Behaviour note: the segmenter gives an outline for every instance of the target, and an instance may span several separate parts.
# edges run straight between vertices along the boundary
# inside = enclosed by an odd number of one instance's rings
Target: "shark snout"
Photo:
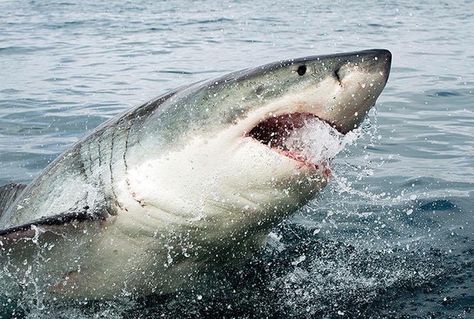
[[[385,86],[389,76],[391,64],[391,55],[390,51],[382,49],[376,49],[353,53],[349,55],[341,55],[338,60],[339,63],[333,64],[333,69],[332,76],[336,85],[333,101],[328,103],[323,118],[330,123],[342,133],[346,133],[351,130],[358,127],[373,105]]]
[[[386,83],[388,79],[391,67],[392,55],[390,51],[383,49],[378,49],[374,50],[370,50],[368,55],[364,58],[363,56],[362,67],[367,69],[367,71],[372,72],[378,72],[384,74],[384,83]]]
[[[383,76],[379,79],[385,84],[387,81],[389,76],[391,65],[392,56],[390,51],[383,49],[375,49],[371,50],[361,51],[358,53],[341,59],[340,63],[335,65],[333,73],[334,76],[340,83],[355,70],[370,74],[377,73]]]

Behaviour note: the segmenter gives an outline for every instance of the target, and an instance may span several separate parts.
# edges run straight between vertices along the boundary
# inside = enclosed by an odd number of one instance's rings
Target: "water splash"
[[[353,143],[360,136],[360,130],[355,130],[350,132],[345,135],[339,132],[328,124],[316,118],[307,119],[305,125],[298,129],[293,130],[289,136],[284,142],[284,146],[290,151],[299,153],[308,160],[314,163],[331,160],[347,146]]]

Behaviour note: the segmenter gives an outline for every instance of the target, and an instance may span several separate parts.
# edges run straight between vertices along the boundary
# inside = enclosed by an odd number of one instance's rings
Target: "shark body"
[[[117,116],[104,124],[67,150],[53,162],[28,187],[10,187],[0,210],[0,257],[6,261],[13,278],[39,278],[36,283],[45,294],[70,298],[111,298],[130,293],[138,295],[173,292],[193,283],[204,273],[242,260],[263,246],[270,229],[310,200],[326,185],[330,176],[329,159],[312,162],[297,152],[285,148],[284,141],[291,132],[303,128],[308,119],[319,119],[343,134],[359,126],[387,83],[392,56],[387,50],[368,50],[357,52],[286,60],[232,73],[219,78],[200,82],[175,90]]]

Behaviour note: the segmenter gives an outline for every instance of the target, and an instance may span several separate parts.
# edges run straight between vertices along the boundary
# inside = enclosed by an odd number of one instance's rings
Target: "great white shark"
[[[262,247],[271,228],[312,199],[327,183],[330,176],[329,158],[314,162],[296,151],[286,149],[283,141],[291,132],[303,128],[308,119],[319,119],[344,134],[358,127],[384,88],[390,72],[391,54],[386,50],[367,50],[357,52],[290,59],[236,72],[214,79],[200,82],[174,90],[109,120],[63,153],[27,186],[12,184],[5,186],[0,192],[0,260],[12,279],[34,284],[43,293],[66,298],[113,298],[124,294],[141,295],[170,293],[191,285],[203,274],[230,264],[237,264]]]

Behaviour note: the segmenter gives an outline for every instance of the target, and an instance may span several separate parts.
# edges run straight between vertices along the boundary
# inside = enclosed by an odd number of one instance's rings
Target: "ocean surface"
[[[377,48],[389,49],[393,55],[392,72],[387,86],[365,124],[363,136],[334,161],[334,179],[318,198],[273,231],[264,250],[258,254],[233,278],[221,278],[218,287],[167,296],[85,303],[47,305],[32,298],[16,301],[0,299],[0,318],[200,318],[474,318],[474,32],[474,1],[215,1],[51,1],[1,0],[0,5],[0,185],[10,182],[29,182],[60,153],[99,124],[118,113],[181,85],[244,68],[287,58]]]

